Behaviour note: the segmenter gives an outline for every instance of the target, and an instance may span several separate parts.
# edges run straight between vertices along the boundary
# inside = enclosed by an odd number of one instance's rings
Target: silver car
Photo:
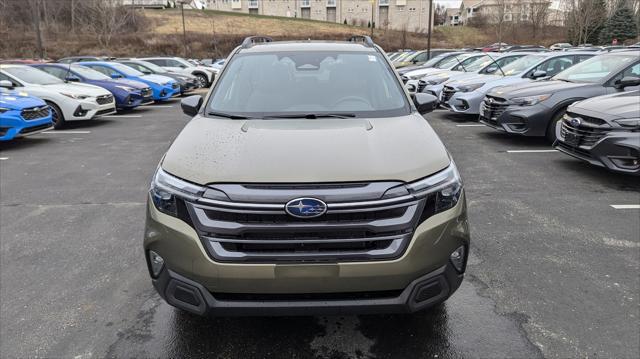
[[[474,115],[478,115],[480,111],[480,106],[487,92],[497,87],[517,84],[550,77],[582,61],[594,56],[594,53],[586,52],[552,52],[548,53],[537,53],[523,57],[505,66],[492,75],[479,75],[461,80],[452,81],[444,86],[440,100],[440,104],[454,112]]]

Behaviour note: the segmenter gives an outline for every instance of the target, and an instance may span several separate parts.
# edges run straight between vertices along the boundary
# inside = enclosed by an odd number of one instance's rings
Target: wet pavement
[[[439,111],[427,117],[450,150],[465,180],[472,232],[472,254],[464,284],[444,305],[413,315],[336,316],[324,317],[201,318],[169,307],[152,289],[141,248],[146,188],[158,160],[188,119],[180,114],[178,101],[162,107],[150,107],[93,122],[75,123],[64,132],[39,135],[0,147],[0,241],[0,357],[90,357],[349,358],[432,358],[639,357],[640,212],[615,210],[609,204],[640,203],[640,186],[635,179],[604,172],[557,153],[512,153],[508,150],[549,149],[543,141],[508,137],[483,127],[457,126],[475,123]]]

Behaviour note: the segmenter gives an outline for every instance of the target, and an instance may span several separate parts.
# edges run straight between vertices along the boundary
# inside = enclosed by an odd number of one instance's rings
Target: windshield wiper
[[[357,115],[350,113],[344,113],[316,114],[310,113],[308,114],[295,114],[275,115],[265,116],[262,118],[289,119],[294,119],[301,118],[308,119],[331,118],[353,118]]]
[[[249,119],[250,117],[239,115],[232,114],[220,112],[211,111],[206,113],[208,115],[227,118],[232,119]]]

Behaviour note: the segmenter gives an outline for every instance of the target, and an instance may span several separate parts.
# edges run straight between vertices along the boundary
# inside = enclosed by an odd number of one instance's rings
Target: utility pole
[[[184,54],[185,59],[187,56],[187,49],[186,32],[186,28],[184,14],[184,0],[182,0],[180,3],[181,7],[181,11],[183,30],[183,34]]]
[[[36,34],[36,38],[37,42],[36,47],[37,47],[38,55],[40,59],[44,59],[44,53],[42,37],[40,27],[40,0],[34,0],[35,7],[34,14],[34,23]]]
[[[433,26],[432,19],[433,4],[433,0],[429,0],[429,4],[428,23],[428,34],[427,55],[427,59],[431,59],[431,42]]]

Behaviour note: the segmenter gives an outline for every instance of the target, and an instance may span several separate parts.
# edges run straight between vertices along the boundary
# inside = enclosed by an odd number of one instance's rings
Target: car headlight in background
[[[633,118],[629,119],[618,119],[613,121],[623,127],[630,129],[640,129],[640,118]]]
[[[423,75],[425,74],[417,74],[419,75],[406,76],[410,79],[415,80],[420,79],[425,76]]]
[[[448,77],[439,77],[437,78],[428,80],[427,82],[431,85],[435,85],[440,84],[448,80],[450,78]]]
[[[136,91],[136,89],[132,87],[116,85],[115,87],[123,90],[128,92],[132,92]]]
[[[185,181],[166,173],[162,168],[158,167],[150,186],[150,194],[155,207],[160,211],[171,216],[178,217],[178,202],[184,199],[194,200],[200,197],[204,193],[205,188]]]
[[[484,86],[485,83],[478,83],[474,84],[471,84],[465,85],[458,87],[459,91],[462,92],[469,92],[474,91],[479,88],[483,86]]]
[[[549,94],[546,94],[542,95],[523,97],[519,97],[511,99],[511,102],[521,106],[530,106],[535,105],[547,99],[552,96]]]
[[[441,212],[452,208],[457,204],[462,192],[463,184],[455,163],[451,159],[451,164],[447,168],[436,174],[409,184],[407,187],[415,196],[421,198],[435,193],[435,213]]]
[[[81,100],[89,98],[91,96],[84,95],[80,95],[65,93],[61,92],[60,94],[61,94],[70,98]]]

